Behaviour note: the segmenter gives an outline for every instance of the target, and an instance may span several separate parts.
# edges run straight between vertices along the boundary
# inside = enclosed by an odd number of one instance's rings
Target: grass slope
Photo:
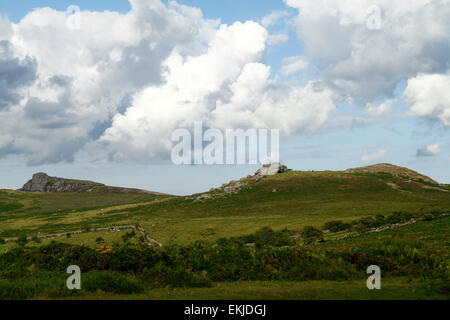
[[[123,210],[136,205],[140,205],[161,199],[169,198],[171,196],[155,194],[133,193],[105,193],[101,192],[95,193],[29,193],[17,191],[5,190],[0,190],[0,238],[16,237],[24,235],[31,236],[35,236],[39,232],[43,234],[55,232],[71,231],[79,229],[86,226],[85,219],[97,216],[109,210]]]
[[[115,225],[140,223],[154,239],[164,244],[187,243],[197,240],[205,240],[212,241],[222,237],[237,236],[252,233],[265,226],[269,226],[275,229],[287,228],[297,230],[307,225],[320,226],[331,220],[351,221],[363,217],[379,214],[389,215],[396,211],[404,211],[412,213],[427,212],[435,210],[450,211],[450,187],[443,185],[438,185],[404,176],[386,172],[305,172],[295,171],[267,177],[258,181],[254,179],[241,179],[243,183],[248,183],[236,194],[228,194],[219,189],[209,192],[213,198],[202,202],[194,201],[195,197],[166,197],[162,195],[122,194],[46,194],[0,193],[0,204],[7,209],[0,210],[0,237],[10,237],[24,235],[32,236],[38,233],[51,233],[77,230],[86,227],[107,227]],[[132,205],[103,208],[124,203]]]

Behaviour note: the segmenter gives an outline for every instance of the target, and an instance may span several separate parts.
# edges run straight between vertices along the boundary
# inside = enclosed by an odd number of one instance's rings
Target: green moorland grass
[[[277,248],[268,243],[261,247],[253,248],[231,243],[215,244],[198,242],[188,245],[152,249],[139,245],[118,245],[109,248],[102,246],[95,250],[84,247],[59,244],[54,242],[46,246],[30,248],[17,248],[0,257],[0,298],[24,299],[35,298],[134,299],[383,299],[449,299],[450,259],[450,216],[447,215],[390,230],[315,244],[285,248],[280,242]],[[65,267],[73,263],[79,265],[83,270],[81,291],[70,292],[65,287]],[[382,271],[382,290],[369,291],[365,286],[367,265],[378,264]]]
[[[39,233],[44,234],[80,230],[88,226],[84,220],[90,217],[96,217],[113,210],[123,210],[127,208],[152,202],[164,199],[168,199],[172,196],[160,195],[132,193],[101,193],[97,192],[89,193],[29,193],[17,191],[5,190],[0,190],[0,238],[7,238],[20,236],[24,235],[29,236],[35,236]]]
[[[267,225],[278,231],[286,227],[292,230],[299,230],[307,225],[318,227],[331,220],[341,220],[346,223],[364,217],[378,214],[389,215],[396,211],[415,213],[423,213],[435,210],[442,211],[450,211],[450,191],[447,185],[434,185],[387,173],[353,173],[325,171],[321,172],[305,172],[295,171],[267,177],[257,182],[252,179],[245,179],[241,181],[248,184],[236,194],[229,194],[216,190],[208,193],[214,197],[203,202],[198,202],[194,200],[197,195],[190,197],[152,198],[148,201],[147,195],[133,195],[134,199],[122,200],[136,203],[128,206],[105,209],[92,208],[84,210],[76,209],[93,205],[92,201],[111,204],[111,198],[132,196],[128,195],[77,194],[49,195],[29,195],[17,194],[19,204],[27,203],[28,208],[38,204],[30,203],[30,199],[49,199],[53,196],[60,205],[47,204],[46,208],[34,213],[21,209],[0,214],[0,237],[9,237],[70,231],[82,229],[86,227],[107,227],[118,225],[139,223],[148,231],[151,237],[164,244],[187,243],[197,240],[213,241],[223,237],[237,236],[252,233]],[[8,205],[15,205],[15,201],[8,201]],[[140,205],[137,201],[147,201]],[[19,200],[26,196],[27,201]]]
[[[125,295],[101,292],[89,293],[79,296],[73,296],[68,299],[111,300],[413,300],[422,299],[445,300],[449,298],[438,290],[443,285],[438,282],[427,283],[402,277],[382,279],[382,290],[368,290],[366,286],[366,280],[336,281],[318,280],[297,282],[275,281],[250,281],[229,283],[225,282],[216,283],[210,288],[183,288],[169,289],[165,288],[148,290],[142,293]]]
[[[114,192],[106,193],[102,192],[80,193],[32,193],[9,190],[0,190],[0,219],[6,219],[9,217],[19,217],[25,215],[33,216],[41,213],[58,212],[63,213],[74,210],[86,210],[124,204],[130,204],[142,202],[146,202],[167,197],[166,195],[149,194],[141,193],[124,193]]]

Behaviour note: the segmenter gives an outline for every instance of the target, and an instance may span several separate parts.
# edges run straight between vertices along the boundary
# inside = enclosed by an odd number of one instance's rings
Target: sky
[[[20,188],[35,172],[45,172],[52,176],[94,180],[110,185],[133,187],[180,195],[201,192],[255,172],[262,165],[174,165],[170,159],[173,146],[172,133],[179,128],[193,128],[194,121],[201,121],[205,129],[277,129],[280,133],[280,161],[295,170],[340,170],[383,162],[404,166],[425,174],[442,183],[450,183],[450,0],[363,0],[359,1],[251,0],[212,1],[208,0],[165,1],[153,0],[77,1],[23,0],[2,2],[0,6],[0,188]]]

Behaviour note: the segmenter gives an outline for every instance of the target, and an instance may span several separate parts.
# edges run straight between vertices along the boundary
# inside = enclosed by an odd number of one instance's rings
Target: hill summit
[[[347,169],[345,172],[354,173],[388,173],[394,176],[404,177],[409,178],[415,180],[422,180],[422,181],[434,184],[440,184],[429,177],[407,168],[387,163],[381,163],[377,164],[363,167]]]

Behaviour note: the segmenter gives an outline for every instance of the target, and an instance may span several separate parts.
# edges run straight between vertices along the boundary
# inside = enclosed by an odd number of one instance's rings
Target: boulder
[[[275,163],[264,164],[263,167],[256,171],[255,175],[258,176],[262,176],[273,175],[290,171],[292,171],[285,166],[277,162],[273,162]]]

